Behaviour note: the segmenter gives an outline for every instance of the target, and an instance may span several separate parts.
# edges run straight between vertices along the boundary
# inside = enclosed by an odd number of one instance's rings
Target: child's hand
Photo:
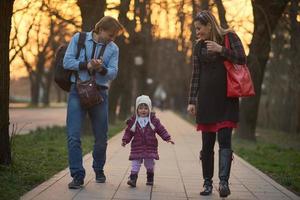
[[[174,141],[173,142],[170,138],[167,142],[173,144],[174,145],[175,144]]]
[[[126,145],[126,143],[124,142],[122,142],[121,146],[125,147]]]

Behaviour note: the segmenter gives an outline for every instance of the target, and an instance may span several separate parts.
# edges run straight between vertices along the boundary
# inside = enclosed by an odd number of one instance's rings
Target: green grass
[[[7,167],[3,166],[0,166],[0,199],[7,200],[18,199],[25,193],[51,177],[58,172],[64,169],[68,166],[67,147],[65,128],[61,127],[52,127],[54,128],[39,129],[27,135],[20,135],[14,136],[12,146],[12,157],[13,161],[11,165]],[[94,139],[92,135],[84,135],[82,138],[82,145],[83,153],[86,154],[92,150]],[[109,127],[109,138],[122,130],[123,125],[120,122],[115,125]]]
[[[236,138],[233,138],[233,148],[235,153],[257,168],[264,172],[272,178],[277,182],[282,185],[299,195],[300,193],[300,152],[299,148],[300,144],[300,137],[279,132],[267,130],[258,130],[259,133],[257,137],[257,141],[253,142]]]

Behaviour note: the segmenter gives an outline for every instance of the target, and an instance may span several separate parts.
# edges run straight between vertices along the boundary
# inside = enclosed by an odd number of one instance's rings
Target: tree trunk
[[[33,72],[31,73],[33,74],[29,74],[30,78],[31,92],[31,105],[34,106],[38,106],[39,100],[39,95],[40,93],[38,81],[38,77],[37,73]]]
[[[119,68],[118,75],[117,79],[113,81],[110,90],[110,114],[109,112],[110,119],[113,123],[117,117],[122,120],[128,117],[131,112],[130,111],[132,103],[131,98],[132,100],[132,89],[133,81],[132,68],[134,65],[133,59],[134,61],[135,50],[137,47],[134,42],[135,42],[135,34],[136,36],[135,30],[136,24],[135,19],[131,20],[126,16],[130,8],[130,4],[131,0],[125,0],[121,2],[119,8],[119,14],[118,19],[125,28],[129,35],[129,43],[125,41],[127,40],[123,35],[117,38],[116,42],[119,47]],[[119,105],[119,111],[118,116],[116,115],[117,107]]]
[[[299,10],[299,0],[293,0],[292,2],[291,0],[290,11],[291,33],[290,43],[291,47],[291,55],[290,53],[291,59],[290,57],[291,63],[291,68],[288,73],[289,77],[288,98],[289,96],[288,108],[289,114],[287,115],[289,123],[287,128],[286,130],[291,133],[294,133],[299,132],[300,112],[299,114],[300,106],[299,100],[300,94],[299,87],[300,65],[300,47],[299,49],[300,39],[299,37],[300,33],[300,24],[297,20],[297,18]]]
[[[135,29],[135,25],[134,20],[130,21],[127,16],[127,14],[130,8],[130,0],[125,0],[121,2],[119,8],[119,14],[118,19],[120,22],[126,29],[129,34],[129,43],[130,44],[126,43],[126,39],[123,35],[117,38],[116,42],[119,47],[119,67],[117,79],[113,81],[110,90],[110,107],[109,111],[110,120],[114,123],[117,117],[123,121],[130,113],[132,93],[131,89],[132,89],[132,72],[133,58],[133,54],[132,50],[135,48],[132,45],[132,37],[134,34]],[[119,110],[118,117],[116,114],[117,108],[119,105]]]
[[[225,29],[229,27],[226,19],[226,11],[222,2],[222,0],[214,0],[216,4],[218,9],[218,13],[220,21],[221,27],[225,28]]]
[[[250,49],[248,57],[248,66],[252,76],[255,89],[256,95],[253,97],[242,99],[240,106],[240,120],[239,127],[237,130],[237,137],[253,140],[255,140],[255,132],[257,120],[258,110],[260,99],[261,91],[261,87],[263,80],[265,69],[266,63],[269,57],[271,36],[276,26],[278,21],[287,5],[288,0],[280,1],[275,0],[271,1],[258,0],[252,1],[254,20],[254,28],[253,37],[250,45]]]
[[[204,10],[209,10],[209,0],[201,0],[200,3],[201,1],[200,6],[201,11]],[[198,11],[199,13],[199,10]]]
[[[82,31],[91,31],[94,27],[97,22],[104,16],[104,12],[106,8],[106,0],[77,0],[77,4],[79,7],[81,12],[82,22]]]
[[[140,19],[141,25],[141,30],[138,34],[139,41],[141,46],[140,47],[139,53],[143,60],[143,63],[139,66],[137,66],[137,70],[138,74],[137,81],[138,94],[143,94],[147,93],[148,89],[147,78],[149,78],[148,75],[148,70],[152,68],[149,65],[149,56],[152,42],[151,23],[151,12],[150,8],[151,2],[149,1],[143,1],[135,0],[135,10],[136,16]]]
[[[1,48],[0,49],[0,108],[0,114],[1,112],[0,119],[0,165],[9,165],[11,162],[11,154],[9,132],[9,86],[10,82],[9,61],[9,42],[11,27],[11,19],[13,10],[13,6],[14,0],[6,1],[0,1],[0,8],[1,12],[0,19],[0,27],[1,32],[0,43]]]
[[[52,81],[54,77],[54,69],[56,68],[52,67],[55,65],[55,58],[54,54],[51,58],[50,62],[51,62],[49,70],[45,70],[46,61],[43,65],[43,78],[44,78],[42,83],[43,87],[44,93],[43,92],[42,102],[44,106],[49,106],[50,104],[50,96],[51,92],[50,92],[52,84]],[[59,32],[55,30],[56,25],[54,20],[51,19],[50,28],[50,33],[48,37],[48,42],[45,44],[50,47],[48,48],[52,51],[55,52],[59,46],[59,43],[56,41],[54,36],[59,35]],[[46,54],[47,54],[46,50],[45,53]]]

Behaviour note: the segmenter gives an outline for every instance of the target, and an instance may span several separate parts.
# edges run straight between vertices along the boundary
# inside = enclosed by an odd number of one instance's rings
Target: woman
[[[213,189],[212,182],[214,168],[214,146],[216,138],[216,133],[218,133],[219,151],[219,192],[221,197],[226,197],[231,194],[228,184],[232,159],[231,138],[233,128],[236,128],[239,116],[239,102],[238,98],[228,98],[226,95],[226,70],[223,63],[225,59],[238,64],[245,64],[246,58],[242,44],[238,36],[233,31],[222,29],[212,14],[208,11],[202,11],[194,18],[194,24],[196,31],[197,41],[194,48],[193,63],[193,70],[190,88],[188,112],[196,116],[197,130],[202,132],[202,149],[200,153],[200,158],[202,161],[202,167],[204,182],[204,189],[199,195],[210,195]],[[231,49],[226,48],[224,44],[224,38],[226,34],[229,38]]]

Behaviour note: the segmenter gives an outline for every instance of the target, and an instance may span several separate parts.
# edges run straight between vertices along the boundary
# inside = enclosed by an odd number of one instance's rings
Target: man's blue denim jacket
[[[75,58],[77,51],[77,45],[79,38],[79,33],[76,33],[72,38],[69,44],[64,57],[63,64],[65,69],[73,70],[78,71],[79,76],[82,81],[89,80],[90,78],[87,69],[87,63],[91,60],[91,56],[93,49],[93,43],[95,42],[92,37],[92,32],[87,32],[86,35],[85,45],[85,49],[81,49],[80,54],[78,59]],[[109,86],[109,81],[110,81],[116,78],[118,70],[118,63],[119,49],[117,45],[113,42],[109,42],[106,46],[103,56],[104,68],[101,73],[97,72],[96,75],[96,81],[98,85],[103,86]],[[100,51],[104,44],[96,42],[95,54],[94,58],[97,58],[100,52]],[[71,77],[71,81],[75,83],[75,73]],[[85,59],[85,54],[86,52],[87,62]]]

